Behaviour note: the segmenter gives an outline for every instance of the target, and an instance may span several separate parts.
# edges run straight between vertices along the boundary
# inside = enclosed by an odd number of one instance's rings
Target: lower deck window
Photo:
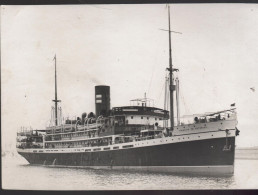
[[[102,149],[100,148],[97,148],[93,149],[93,151],[98,151]]]
[[[132,145],[127,145],[123,146],[123,148],[129,148],[134,146]]]

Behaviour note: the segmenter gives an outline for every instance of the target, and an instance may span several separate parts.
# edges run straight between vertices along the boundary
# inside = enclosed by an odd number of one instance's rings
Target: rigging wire
[[[165,89],[164,102],[164,110],[166,110],[166,106],[167,102],[166,104],[167,100],[167,75],[165,78]]]
[[[148,88],[147,93],[149,93],[152,85],[153,77],[155,71],[157,66],[154,64],[158,64],[158,62],[159,64],[158,59],[160,59],[161,55],[162,52],[158,52],[158,51],[162,51],[161,47],[162,45],[159,39],[157,38],[155,40],[155,45],[158,47],[155,47],[156,51],[155,50],[155,54],[158,54],[153,56],[155,56],[153,61],[155,62],[152,67],[152,73],[151,78],[149,83],[149,87]],[[160,96],[159,98],[158,102],[160,100]],[[159,36],[155,36],[157,37]]]
[[[52,105],[51,110],[51,120],[50,125],[53,126],[54,114],[54,107]]]
[[[147,93],[148,95],[151,88],[153,77],[153,75],[156,69],[156,65],[158,62],[157,63],[158,59],[158,55],[155,55],[154,59],[155,58],[153,61],[156,63],[153,63],[152,70],[151,78],[149,82],[148,91],[147,89]],[[155,45],[157,45],[155,53],[158,54],[156,53],[161,54],[156,51],[160,51],[160,44],[158,44],[159,42],[159,40],[154,40],[156,41]]]
[[[167,105],[166,110],[168,110],[169,112],[170,108],[170,100],[169,102],[170,98],[170,81],[169,74],[168,72],[167,79],[167,95],[166,93],[167,97]],[[170,117],[167,121],[167,128],[169,124],[168,122],[170,121]]]
[[[183,90],[180,91],[179,95],[181,100],[182,100],[184,107],[185,113],[190,113],[190,109],[189,108],[185,102],[184,95],[183,94]],[[182,83],[181,83],[181,85],[182,87]],[[181,89],[183,88],[181,87]]]
[[[168,74],[166,74],[165,81],[165,87],[164,102],[164,110],[169,110],[169,93],[170,95],[169,90],[169,79]],[[164,127],[168,127],[168,120],[164,120]]]
[[[177,114],[177,125],[181,124],[180,123],[180,115],[179,102],[180,104],[179,99],[179,81],[178,74],[175,79],[176,89],[176,100]]]
[[[157,103],[158,102],[159,105],[161,98],[162,93],[163,95],[163,91],[165,87],[165,83],[164,82],[160,92],[158,99]],[[165,77],[166,79],[167,76],[167,72]]]
[[[164,83],[162,88],[158,99],[158,104],[160,101],[160,99],[164,89],[165,83]]]
[[[149,94],[150,89],[152,82],[152,81],[154,70],[156,68],[152,68],[152,73],[151,78],[149,84],[148,91],[147,89],[147,94]],[[155,67],[155,66],[154,65],[154,67]]]
[[[170,100],[169,102],[170,96],[169,86],[170,87],[169,83],[170,85],[169,81],[169,77],[167,74],[167,82],[166,80],[167,84],[167,88],[166,99],[167,100],[166,103],[166,110],[169,110],[170,104]]]

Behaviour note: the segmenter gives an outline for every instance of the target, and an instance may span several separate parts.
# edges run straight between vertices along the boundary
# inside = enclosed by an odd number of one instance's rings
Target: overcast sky
[[[166,5],[115,5],[15,6],[1,6],[1,46],[2,136],[3,146],[15,146],[16,131],[22,126],[31,126],[35,129],[44,128],[49,120],[52,103],[54,96],[54,65],[53,56],[57,54],[58,88],[58,98],[62,100],[61,105],[65,116],[81,116],[81,113],[95,111],[94,98],[94,86],[102,84],[111,86],[111,106],[118,106],[129,105],[129,100],[142,97],[147,93],[147,97],[154,99],[157,107],[163,107],[164,99],[164,92],[165,70],[168,65],[168,33],[159,29],[167,29],[168,23]],[[252,4],[178,4],[171,6],[171,19],[172,29],[184,34],[172,34],[173,65],[181,70],[178,74],[180,82],[180,103],[181,115],[218,111],[230,108],[230,103],[236,103],[238,115],[238,127],[241,132],[237,140],[237,146],[253,146],[258,145],[258,130],[257,126],[258,110],[258,5]],[[257,89],[253,92],[250,88]]]

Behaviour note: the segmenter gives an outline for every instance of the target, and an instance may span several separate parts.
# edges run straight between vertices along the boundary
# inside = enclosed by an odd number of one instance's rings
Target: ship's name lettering
[[[180,129],[182,130],[178,130],[181,131],[187,131],[191,129]]]
[[[192,128],[188,129],[190,128],[186,129],[181,129],[178,131],[185,131],[194,130],[203,129],[207,127],[195,127],[197,128]]]

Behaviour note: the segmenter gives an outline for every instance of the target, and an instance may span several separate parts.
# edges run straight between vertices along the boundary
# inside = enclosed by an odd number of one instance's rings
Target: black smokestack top
[[[107,115],[109,110],[110,110],[110,87],[108,86],[102,85],[98,85],[100,86],[95,86],[95,99],[96,109],[96,117],[98,117],[100,115],[106,116]]]

